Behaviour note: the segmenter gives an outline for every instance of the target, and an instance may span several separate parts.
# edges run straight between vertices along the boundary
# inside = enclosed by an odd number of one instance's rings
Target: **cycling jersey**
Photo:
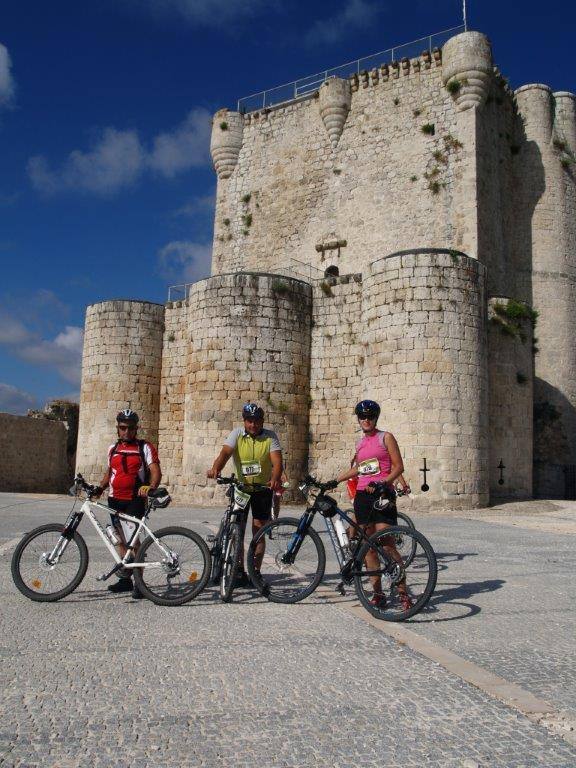
[[[272,474],[272,464],[270,456],[271,451],[281,451],[280,443],[275,431],[264,429],[258,435],[254,437],[241,428],[237,428],[232,431],[224,443],[234,450],[233,456],[237,477],[242,479],[247,484],[259,484],[263,485],[269,482]]]
[[[140,486],[146,483],[148,472],[148,467],[152,464],[159,462],[156,448],[149,442],[142,440],[135,440],[127,443],[119,441],[110,446],[108,452],[108,465],[110,470],[109,489],[109,498],[129,501],[136,497]]]
[[[391,466],[391,458],[385,443],[385,431],[377,430],[374,435],[364,435],[358,442],[356,448],[356,460],[358,468],[358,491],[364,490],[372,482],[380,482],[390,474]]]

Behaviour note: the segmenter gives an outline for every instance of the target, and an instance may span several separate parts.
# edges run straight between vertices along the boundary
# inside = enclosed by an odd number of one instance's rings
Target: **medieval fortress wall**
[[[242,402],[261,401],[286,447],[289,477],[296,479],[308,469],[327,479],[349,464],[358,433],[352,406],[362,397],[373,397],[383,404],[382,425],[398,436],[412,488],[420,488],[422,460],[427,460],[429,491],[414,494],[421,507],[482,505],[500,496],[530,497],[534,471],[540,493],[564,494],[564,467],[576,464],[576,349],[574,345],[576,266],[576,96],[539,85],[525,86],[513,94],[493,63],[489,42],[481,33],[467,32],[450,39],[443,48],[343,79],[331,78],[314,94],[278,107],[244,114],[222,109],[214,116],[211,149],[218,180],[211,277],[193,285],[184,301],[160,306],[142,302],[105,302],[88,308],[84,352],[78,470],[100,473],[105,449],[112,436],[114,413],[128,402],[139,412],[150,437],[158,440],[166,481],[179,499],[201,503],[222,496],[204,476],[229,429],[238,423]],[[533,354],[531,307],[540,313],[536,326],[538,353]],[[321,278],[328,266],[338,267],[339,277]]]

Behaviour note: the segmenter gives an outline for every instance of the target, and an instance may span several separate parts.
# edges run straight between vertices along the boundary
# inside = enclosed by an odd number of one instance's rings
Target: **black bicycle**
[[[244,535],[248,513],[247,509],[250,499],[250,494],[247,490],[262,490],[268,486],[253,484],[245,484],[237,480],[234,476],[229,477],[218,477],[216,483],[229,486],[226,492],[229,502],[216,535],[207,537],[208,541],[212,544],[211,550],[212,562],[210,579],[212,584],[220,584],[220,596],[223,602],[231,602],[237,578],[242,569],[242,556]]]
[[[313,517],[319,512],[324,518],[327,531],[339,563],[341,580],[336,589],[345,595],[345,586],[353,584],[361,604],[374,616],[385,621],[403,621],[415,615],[424,608],[434,591],[437,577],[437,564],[433,548],[425,537],[413,528],[393,526],[377,532],[370,537],[344,512],[338,506],[336,500],[325,493],[337,486],[336,481],[321,483],[309,475],[299,487],[310,502],[300,519],[284,517],[268,523],[256,534],[249,548],[247,560],[248,573],[254,585],[268,600],[281,603],[296,603],[311,595],[321,582],[325,570],[326,558],[324,547],[318,533],[312,526]],[[256,548],[262,537],[268,537],[266,553],[259,569]],[[398,535],[402,538],[406,551],[414,553],[410,561],[405,560],[395,545]],[[356,533],[351,541],[347,534],[347,525]]]

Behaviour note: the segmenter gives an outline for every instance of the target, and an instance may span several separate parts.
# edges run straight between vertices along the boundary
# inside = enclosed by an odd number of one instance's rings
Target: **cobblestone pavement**
[[[262,766],[268,768],[375,766],[431,766],[435,768],[516,768],[538,766],[574,768],[576,747],[349,612],[352,595],[339,604],[327,603],[319,594],[294,607],[267,603],[250,590],[239,591],[232,605],[221,604],[212,588],[182,608],[164,608],[107,593],[93,578],[105,568],[107,554],[86,521],[80,528],[90,547],[91,563],[86,578],[74,594],[57,604],[31,603],[15,590],[8,570],[15,541],[25,530],[48,521],[63,520],[70,503],[62,498],[45,501],[0,493],[0,589],[3,597],[0,745],[0,766],[84,767]],[[409,623],[410,630],[549,700],[557,709],[575,713],[573,645],[575,611],[568,580],[573,569],[574,536],[448,515],[414,519],[438,550],[441,567],[438,589],[430,610]],[[169,509],[152,520],[158,526],[186,522],[204,533],[220,519],[217,511]]]

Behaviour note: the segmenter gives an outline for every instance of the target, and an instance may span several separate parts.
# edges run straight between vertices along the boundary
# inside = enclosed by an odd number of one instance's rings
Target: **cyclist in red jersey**
[[[108,448],[108,468],[100,484],[98,496],[108,487],[108,506],[118,512],[124,512],[134,517],[141,518],[145,512],[145,498],[150,490],[158,487],[161,480],[161,471],[156,448],[146,440],[137,440],[137,434],[139,418],[137,413],[129,409],[125,409],[116,416],[118,440]],[[143,598],[137,587],[133,586],[130,572],[126,569],[115,583],[109,586],[108,590],[114,593],[132,591],[132,597],[136,599]],[[126,552],[126,541],[134,531],[134,523],[120,522],[116,514],[111,514],[112,523],[118,534],[121,542],[118,547],[122,557]],[[139,547],[136,543],[134,551]]]

